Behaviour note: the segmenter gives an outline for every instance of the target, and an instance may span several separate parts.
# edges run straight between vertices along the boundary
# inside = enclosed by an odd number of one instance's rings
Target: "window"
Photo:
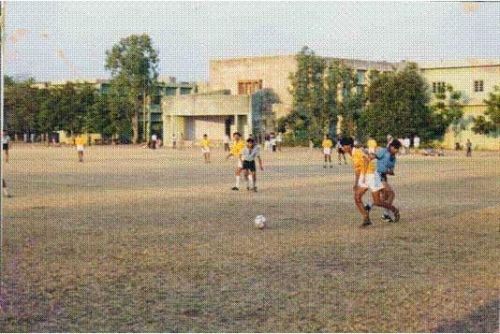
[[[241,95],[250,95],[256,92],[257,91],[262,89],[262,80],[253,80],[251,81],[238,81],[238,94]]]
[[[475,81],[474,82],[474,92],[483,92],[484,90],[484,81],[482,80],[477,80]]]
[[[432,85],[432,91],[433,93],[437,93],[444,92],[446,89],[446,83],[444,82],[433,82]]]

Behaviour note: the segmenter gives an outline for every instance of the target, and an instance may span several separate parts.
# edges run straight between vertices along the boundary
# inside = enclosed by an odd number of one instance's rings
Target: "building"
[[[245,137],[252,133],[252,119],[251,96],[247,95],[205,94],[195,94],[191,95],[172,97],[166,97],[162,99],[163,121],[163,137],[167,145],[172,143],[174,135],[177,140],[182,140],[190,144],[200,140],[205,133],[215,142],[221,142],[225,134],[229,134],[238,131]]]
[[[273,109],[274,119],[277,119],[288,114],[291,110],[292,106],[292,96],[289,91],[291,87],[289,78],[290,74],[296,72],[297,66],[296,55],[285,55],[283,56],[268,56],[246,57],[230,59],[214,60],[210,61],[209,78],[209,85],[210,89],[215,90],[228,89],[232,95],[245,95],[252,94],[258,90],[267,88],[272,90],[278,97],[281,103],[274,104]],[[327,62],[338,61],[342,64],[355,70],[358,75],[358,84],[363,87],[366,83],[368,70],[377,70],[381,72],[394,71],[399,65],[399,63],[391,63],[383,61],[370,61],[340,58],[325,57]],[[274,124],[271,124],[271,128],[274,128]]]
[[[171,124],[164,128],[164,138],[168,141],[174,133],[178,136],[182,134],[185,140],[192,141],[201,139],[204,132],[208,132],[212,138],[222,139],[223,135],[232,133],[234,128],[239,130],[245,137],[252,133],[253,125],[252,115],[256,113],[252,110],[251,95],[262,89],[269,89],[278,97],[279,102],[272,105],[272,115],[264,120],[266,129],[270,132],[275,130],[276,120],[288,114],[292,108],[292,96],[289,91],[290,87],[289,75],[296,71],[297,65],[295,55],[269,56],[235,58],[231,59],[211,60],[209,66],[209,81],[205,91],[213,93],[193,96],[187,98],[173,98],[167,97],[162,100],[163,123]],[[365,86],[368,71],[373,69],[383,72],[397,69],[398,63],[379,62],[337,58],[325,58],[329,61],[339,61],[357,71],[359,86]]]
[[[144,138],[144,132],[148,139],[153,132],[160,136],[163,132],[163,124],[162,111],[160,107],[161,98],[171,96],[178,96],[197,93],[198,89],[196,83],[190,82],[176,82],[176,78],[172,77],[159,77],[155,92],[150,98],[146,106],[145,113],[139,113],[139,138]],[[39,82],[32,84],[32,88],[45,89],[49,89],[61,87],[70,82],[76,85],[80,85],[91,84],[101,94],[108,94],[110,87],[110,79],[76,79],[71,81],[67,80],[44,82]]]
[[[484,101],[493,90],[495,85],[500,85],[500,59],[474,59],[476,60],[455,61],[421,62],[418,64],[422,74],[429,84],[433,94],[441,87],[448,85],[453,86],[454,90],[461,92],[463,100],[463,125],[466,129],[456,133],[450,128],[445,135],[443,145],[445,148],[452,149],[457,142],[463,146],[467,139],[470,139],[476,149],[491,149],[495,150],[500,149],[500,134],[485,135],[475,134],[470,130],[473,124],[473,118],[483,114],[487,107]]]

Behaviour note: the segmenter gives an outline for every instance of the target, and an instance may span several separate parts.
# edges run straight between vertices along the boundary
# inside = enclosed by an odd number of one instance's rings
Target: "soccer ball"
[[[262,215],[258,215],[257,217],[256,215],[255,222],[254,220],[255,226],[259,229],[264,229],[266,226],[266,218]]]

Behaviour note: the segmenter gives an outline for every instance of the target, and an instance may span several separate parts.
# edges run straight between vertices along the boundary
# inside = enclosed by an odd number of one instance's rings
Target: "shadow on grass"
[[[494,333],[499,331],[499,314],[500,300],[497,300],[482,306],[472,313],[463,319],[446,323],[436,328],[433,332],[469,332]]]

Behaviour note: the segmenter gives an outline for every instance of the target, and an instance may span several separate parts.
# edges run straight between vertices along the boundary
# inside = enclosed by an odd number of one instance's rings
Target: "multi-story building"
[[[459,61],[421,62],[418,64],[422,74],[427,81],[433,94],[441,88],[451,85],[455,91],[459,91],[462,95],[463,111],[464,111],[463,122],[464,129],[457,132],[457,133],[450,128],[444,136],[443,146],[450,149],[454,147],[456,142],[463,146],[467,139],[470,139],[474,147],[480,149],[500,149],[500,134],[482,135],[476,134],[471,131],[473,123],[473,118],[484,113],[487,107],[484,101],[493,90],[495,85],[500,85],[500,59],[494,59],[490,60],[482,59],[470,59],[472,60]]]
[[[203,133],[207,132],[213,138],[220,139],[234,129],[240,131],[245,136],[251,133],[253,128],[251,95],[259,90],[270,89],[280,101],[272,105],[272,114],[264,120],[264,131],[274,131],[277,119],[288,114],[292,108],[292,96],[290,92],[290,75],[296,71],[297,67],[296,57],[292,54],[284,56],[272,56],[250,57],[216,60],[210,61],[208,90],[214,92],[224,92],[220,94],[204,95],[180,99],[166,98],[162,104],[164,123],[169,122],[170,130],[166,127],[164,133],[165,138],[169,138],[172,134],[183,135],[184,139],[192,141],[200,139]],[[381,62],[336,58],[324,58],[328,61],[338,60],[343,64],[357,71],[359,86],[365,86],[368,71],[374,69],[381,72],[394,71],[397,67],[398,63]],[[189,113],[185,112],[189,104]]]
[[[172,96],[178,96],[197,93],[198,89],[196,84],[192,82],[176,82],[175,77],[159,77],[155,92],[150,98],[146,105],[145,112],[146,118],[143,113],[139,113],[139,138],[144,138],[144,131],[147,138],[153,133],[160,135],[163,133],[163,126],[162,111],[160,107],[160,102],[163,97]],[[45,89],[61,87],[70,82],[77,85],[91,84],[101,94],[108,94],[110,87],[110,79],[76,79],[71,81],[67,80],[44,82],[38,82],[31,85],[35,88]]]

